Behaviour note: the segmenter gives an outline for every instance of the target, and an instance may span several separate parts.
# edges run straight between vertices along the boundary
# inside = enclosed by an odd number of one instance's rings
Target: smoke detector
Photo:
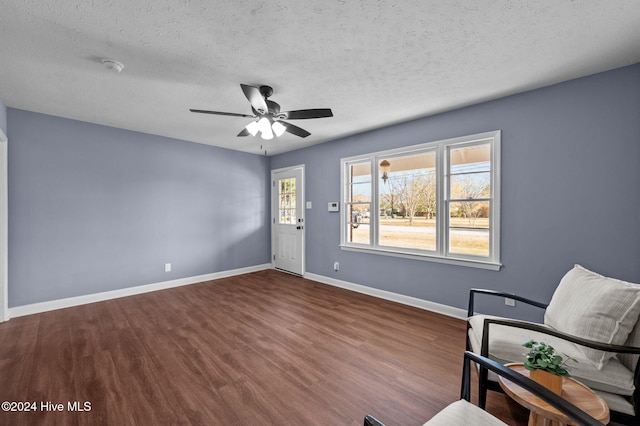
[[[102,63],[105,68],[114,72],[119,73],[124,69],[124,65],[122,63],[115,60],[109,59],[102,59]]]

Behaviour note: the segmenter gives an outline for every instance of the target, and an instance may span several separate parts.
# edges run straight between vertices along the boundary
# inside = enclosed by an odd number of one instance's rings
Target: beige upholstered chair
[[[447,406],[423,425],[426,426],[507,426],[506,424],[489,413],[470,403],[471,372],[471,361],[496,374],[502,376],[535,394],[571,418],[575,420],[575,424],[593,426],[602,424],[562,398],[524,376],[496,362],[489,359],[467,351],[464,356],[463,373],[461,392],[461,399]],[[364,426],[385,426],[381,422],[371,415],[367,415],[364,420]]]
[[[627,424],[640,424],[640,328],[638,324],[640,315],[640,285],[605,277],[577,265],[562,278],[549,304],[536,302],[514,294],[472,288],[470,293],[468,317],[467,349],[502,363],[523,362],[526,349],[520,345],[528,339],[545,342],[553,346],[558,354],[566,354],[577,359],[578,363],[569,363],[571,376],[591,388],[608,403],[611,413],[611,420]],[[475,314],[474,301],[478,295],[508,297],[544,309],[544,324],[539,324],[492,316]],[[480,408],[485,406],[487,390],[501,391],[494,376],[481,367],[479,402]]]

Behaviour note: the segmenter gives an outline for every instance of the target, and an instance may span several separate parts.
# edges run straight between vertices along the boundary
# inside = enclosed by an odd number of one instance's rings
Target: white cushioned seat
[[[524,362],[527,349],[520,345],[525,341],[531,339],[538,341],[543,341],[553,346],[557,354],[561,355],[568,354],[579,362],[568,362],[567,367],[572,377],[582,382],[590,388],[621,395],[631,396],[635,388],[633,383],[634,373],[627,368],[616,358],[610,359],[602,370],[598,370],[585,356],[583,352],[578,349],[578,345],[556,337],[524,329],[515,328],[491,323],[489,335],[489,358],[501,363]],[[473,352],[480,353],[484,321],[489,316],[477,315],[469,319],[469,338]]]
[[[592,389],[594,392],[606,402],[610,410],[611,411],[615,411],[627,414],[634,417],[634,412],[633,405],[625,398],[619,395],[615,394]]]
[[[428,426],[465,426],[469,425],[478,426],[507,426],[506,424],[485,411],[463,399],[449,405],[433,417],[422,426],[430,425]]]

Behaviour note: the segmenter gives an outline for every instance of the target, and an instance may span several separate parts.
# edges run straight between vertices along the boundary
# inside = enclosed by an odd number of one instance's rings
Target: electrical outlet
[[[170,272],[171,270],[171,263],[165,263],[165,272]]]
[[[339,269],[339,262],[334,262],[334,271],[338,271]]]
[[[515,300],[507,297],[505,297],[505,305],[508,306],[515,306],[516,302]]]

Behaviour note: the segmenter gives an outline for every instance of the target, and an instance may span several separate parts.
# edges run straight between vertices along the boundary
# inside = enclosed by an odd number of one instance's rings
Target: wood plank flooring
[[[0,425],[361,425],[365,414],[373,414],[388,425],[420,425],[459,396],[465,323],[458,320],[270,270],[13,319],[0,325],[0,401],[36,402],[36,412],[0,412]],[[526,424],[527,412],[496,393],[490,393],[488,409],[509,424]],[[69,411],[69,405],[75,402],[86,411]],[[63,411],[44,410],[62,403]]]

